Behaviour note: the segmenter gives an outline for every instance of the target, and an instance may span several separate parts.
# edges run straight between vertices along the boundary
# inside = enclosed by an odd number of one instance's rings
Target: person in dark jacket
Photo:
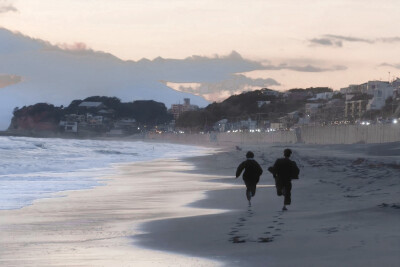
[[[251,206],[251,198],[255,196],[256,190],[256,186],[259,181],[260,177],[263,172],[262,168],[261,167],[258,163],[258,162],[254,160],[254,153],[250,151],[248,151],[246,155],[246,160],[241,163],[237,168],[236,174],[236,178],[238,178],[241,174],[244,169],[243,178],[244,182],[246,186],[246,196],[249,202],[249,206]]]
[[[292,153],[291,149],[284,149],[284,158],[277,159],[273,166],[268,168],[268,169],[273,175],[275,179],[275,183],[278,196],[284,195],[284,205],[282,209],[283,211],[287,210],[286,205],[291,205],[291,192],[292,186],[291,179],[297,179],[300,171],[295,162],[289,159]]]

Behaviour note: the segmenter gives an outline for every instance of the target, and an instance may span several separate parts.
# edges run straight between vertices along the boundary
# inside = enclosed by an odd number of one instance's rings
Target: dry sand
[[[293,145],[294,158],[301,168],[300,180],[293,182],[293,202],[286,213],[281,211],[283,199],[276,196],[271,176],[267,171],[263,175],[251,208],[247,207],[242,180],[233,178],[236,167],[244,158],[245,151],[250,149],[255,152],[256,158],[265,170],[281,155],[284,145],[267,145],[243,147],[241,152],[234,150],[186,160],[163,160],[119,166],[120,173],[105,181],[105,185],[94,189],[62,193],[68,196],[37,201],[31,206],[12,211],[0,211],[0,266],[7,266],[254,266],[400,266],[400,152],[399,143],[387,145],[315,146]]]
[[[293,181],[293,202],[286,213],[281,211],[283,199],[276,196],[274,188],[267,186],[272,180],[270,173],[264,173],[261,182],[264,186],[259,187],[251,208],[247,207],[243,188],[237,189],[233,188],[208,192],[206,199],[195,202],[191,206],[210,208],[228,209],[233,211],[228,213],[180,218],[151,222],[143,226],[149,233],[138,237],[141,245],[162,250],[179,252],[189,255],[221,260],[228,266],[400,266],[400,187],[400,165],[398,153],[388,149],[388,145],[316,146],[305,146],[297,145],[291,147],[295,152],[293,157],[299,164],[302,172],[299,181]],[[264,168],[273,164],[274,159],[280,156],[285,145],[243,147],[241,152],[216,154],[202,159],[194,159],[202,170],[207,169],[218,174],[232,173],[238,163],[242,160],[247,149],[253,150]],[[224,183],[230,180],[219,180]]]

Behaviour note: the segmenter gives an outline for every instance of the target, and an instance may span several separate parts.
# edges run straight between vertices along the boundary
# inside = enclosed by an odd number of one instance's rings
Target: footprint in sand
[[[258,242],[261,243],[266,243],[271,242],[273,241],[273,237],[260,237],[259,239],[258,237]]]
[[[320,232],[330,234],[335,233],[339,231],[338,227],[328,227],[326,228],[322,228],[319,230],[317,231]]]
[[[247,241],[243,239],[242,240],[242,236],[236,236],[232,238],[229,240],[233,243],[244,243]]]
[[[250,207],[246,212],[242,214],[242,216],[238,218],[236,223],[234,227],[231,227],[231,231],[227,235],[231,236],[235,235],[229,239],[230,242],[235,243],[243,243],[249,241],[244,238],[248,235],[242,232],[246,231],[245,230],[244,225],[245,227],[245,223],[253,216],[254,213]]]

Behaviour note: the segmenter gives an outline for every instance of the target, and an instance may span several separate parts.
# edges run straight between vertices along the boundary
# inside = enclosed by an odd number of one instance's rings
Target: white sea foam
[[[53,193],[68,190],[88,189],[100,185],[99,178],[112,172],[111,164],[129,162],[145,161],[168,157],[179,158],[198,154],[206,150],[198,147],[172,144],[153,144],[141,142],[92,140],[58,139],[50,138],[48,139],[20,137],[0,137],[0,209],[17,209],[31,204],[35,199],[51,197]]]

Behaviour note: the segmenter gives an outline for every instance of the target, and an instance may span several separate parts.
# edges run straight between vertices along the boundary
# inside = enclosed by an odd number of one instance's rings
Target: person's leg
[[[285,207],[286,205],[290,205],[291,203],[291,195],[292,183],[289,181],[285,183],[284,190],[284,203]]]
[[[282,183],[281,182],[278,178],[275,178],[275,182],[277,194],[279,196],[283,195],[282,191],[283,187]]]
[[[246,187],[246,196],[248,201],[250,201],[252,196],[251,189],[248,187]]]
[[[252,184],[250,187],[250,192],[251,190],[252,197],[254,197],[256,193],[256,184]]]
[[[252,196],[251,185],[251,183],[249,181],[245,180],[244,183],[245,181],[246,189],[246,196],[248,201],[250,201]]]

